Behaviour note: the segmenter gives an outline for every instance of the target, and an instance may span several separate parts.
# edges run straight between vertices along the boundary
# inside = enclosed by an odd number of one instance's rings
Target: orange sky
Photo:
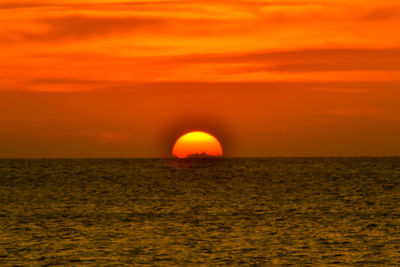
[[[188,130],[208,130],[220,139],[226,156],[309,156],[400,155],[400,6],[399,0],[315,0],[269,1],[219,0],[170,1],[66,0],[21,1],[1,0],[0,5],[0,157],[150,157],[169,156],[176,137]]]

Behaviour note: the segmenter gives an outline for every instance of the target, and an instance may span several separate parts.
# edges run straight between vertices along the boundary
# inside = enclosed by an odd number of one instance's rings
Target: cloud
[[[337,59],[341,60],[354,59],[358,60],[368,58],[382,58],[389,59],[394,57],[399,59],[400,55],[400,48],[379,49],[337,48],[330,48],[328,49],[304,49],[284,51],[266,51],[242,53],[212,54],[200,54],[177,57],[177,60],[182,62],[187,61],[206,62],[211,63],[221,62],[232,63],[255,62],[278,61],[284,60],[285,62],[290,61],[305,61],[310,60],[314,61],[319,59],[324,60],[333,60]]]
[[[214,92],[220,91],[233,93],[246,91],[247,92],[255,92],[259,91],[263,92],[270,91],[313,91],[323,93],[341,92],[366,93],[381,90],[393,91],[400,86],[400,81],[388,82],[368,82],[356,81],[352,82],[334,81],[320,82],[317,81],[313,82],[162,82],[134,83],[121,86],[107,88],[111,90],[120,91],[151,92],[158,91],[172,92],[183,91]],[[102,88],[102,91],[109,91],[105,88]]]
[[[400,49],[396,48],[390,48],[388,49],[319,49],[297,50],[278,52],[265,52],[225,54],[193,55],[178,57],[174,60],[183,63],[187,62],[208,63],[241,64],[242,66],[237,68],[242,72],[266,71],[289,72],[315,72],[338,71],[400,71]]]
[[[375,82],[371,81],[301,81],[297,82],[281,81],[259,82],[160,82],[142,82],[116,81],[97,81],[66,79],[52,79],[48,81],[34,80],[26,82],[22,88],[13,88],[9,90],[0,90],[0,92],[9,92],[14,91],[18,92],[29,91],[33,94],[36,93],[64,93],[95,92],[135,92],[139,94],[143,93],[163,91],[167,92],[192,91],[203,92],[240,93],[244,91],[252,92],[263,91],[306,91],[330,95],[334,93],[341,94],[368,94],[376,91],[393,90],[400,87],[400,81],[379,81]]]
[[[214,82],[218,83],[227,82],[234,84],[238,82],[267,82],[280,81],[297,82],[295,81],[330,83],[337,81],[365,81],[369,83],[375,81],[398,81],[400,76],[400,49],[315,49],[274,52],[223,53],[215,54],[194,54],[182,56],[146,56],[138,57],[120,56],[92,53],[39,53],[35,56],[26,59],[25,69],[13,69],[4,64],[0,68],[3,73],[2,88],[19,88],[19,90],[46,91],[85,91],[103,88],[118,88],[151,82],[194,82],[203,83]],[[346,88],[359,89],[347,85]],[[27,69],[35,70],[27,73]],[[317,88],[325,88],[323,85]]]
[[[115,88],[133,86],[138,84],[134,82],[118,81],[110,81],[98,79],[99,80],[89,80],[72,78],[68,78],[41,78],[29,80],[21,83],[21,87],[27,88],[31,91],[52,92],[72,92],[83,91],[102,90],[102,88]]]
[[[365,20],[372,21],[386,20],[393,19],[399,19],[400,15],[400,6],[396,5],[398,6],[393,6],[381,7],[377,8],[372,11],[368,13],[363,17]]]
[[[164,21],[164,19],[140,17],[98,17],[78,15],[74,15],[70,16],[67,16],[51,18],[46,18],[41,20],[49,29],[43,33],[27,33],[21,34],[27,39],[38,41],[45,41],[65,39],[82,39],[122,32],[129,32],[160,24]]]
[[[294,7],[314,5],[326,5],[326,3],[306,0],[302,2],[284,1],[275,0],[273,1],[262,1],[224,0],[196,0],[188,2],[179,0],[175,1],[171,1],[167,0],[163,1],[128,1],[130,0],[122,1],[90,1],[70,0],[66,2],[45,1],[47,0],[39,2],[35,1],[20,1],[4,2],[0,4],[0,9],[36,7],[74,7],[91,8],[96,9],[101,8],[105,10],[112,8],[113,9],[117,8],[126,9],[126,7],[138,7],[142,6],[157,7],[161,8],[171,6],[175,7],[192,6],[199,6],[206,5],[211,3],[219,6],[223,5],[228,6],[253,7]]]
[[[382,61],[382,62],[367,61],[357,62],[344,61],[342,62],[306,63],[292,64],[285,64],[262,68],[261,69],[268,71],[291,72],[315,72],[338,71],[395,71],[400,71],[400,60],[393,62],[389,61],[389,62]],[[260,70],[260,67],[255,69]]]
[[[197,37],[206,36],[236,35],[242,32],[255,32],[262,31],[268,28],[260,28],[260,24],[289,23],[304,21],[309,21],[316,17],[315,13],[322,15],[327,14],[319,9],[323,5],[318,3],[310,5],[309,1],[299,3],[272,1],[223,1],[212,1],[212,6],[208,5],[209,1],[196,1],[192,2],[178,1],[152,1],[146,2],[142,1],[108,2],[83,2],[73,1],[61,3],[7,3],[0,5],[0,9],[15,8],[44,7],[33,11],[19,19],[24,21],[31,20],[32,24],[44,28],[42,32],[29,28],[26,32],[26,24],[21,24],[21,29],[13,29],[10,34],[20,33],[19,36],[32,41],[75,40],[92,38],[114,34],[123,34],[139,33],[143,36],[152,36],[157,35]],[[310,12],[315,15],[310,17]]]
[[[47,42],[64,40],[71,41],[87,40],[92,38],[109,37],[114,35],[118,37],[129,36],[131,37],[136,36],[140,38],[180,37],[187,38],[203,36],[212,36],[235,34],[237,33],[241,26],[235,21],[211,18],[196,18],[174,17],[167,14],[155,16],[127,15],[118,16],[100,15],[76,15],[71,15],[39,19],[38,21],[42,28],[41,32],[36,31],[34,32],[20,31],[19,34],[12,33],[10,39],[14,39],[18,40],[15,36],[19,37],[19,42],[21,38],[25,41],[34,41]]]
[[[11,9],[26,8],[39,7],[46,6],[46,4],[38,3],[2,3],[4,4],[0,4],[0,9]]]

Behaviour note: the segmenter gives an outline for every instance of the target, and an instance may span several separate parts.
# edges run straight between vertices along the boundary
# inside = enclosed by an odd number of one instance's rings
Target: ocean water
[[[316,266],[327,265],[350,266],[400,266],[400,158],[325,158],[263,159],[225,159],[166,160],[162,159],[82,159],[0,160],[0,266],[120,266],[126,265],[149,266],[218,266],[223,265],[264,266]]]

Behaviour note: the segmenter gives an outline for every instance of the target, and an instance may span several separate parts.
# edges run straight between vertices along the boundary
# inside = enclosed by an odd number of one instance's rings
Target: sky
[[[41,0],[29,1],[1,0],[0,5],[0,157],[170,157],[174,141],[182,134],[191,130],[209,131],[221,141],[225,156],[237,157],[310,156],[383,156],[400,155],[400,20],[400,4],[398,0],[322,0],[318,1],[304,0],[248,0],[137,1],[133,0]]]

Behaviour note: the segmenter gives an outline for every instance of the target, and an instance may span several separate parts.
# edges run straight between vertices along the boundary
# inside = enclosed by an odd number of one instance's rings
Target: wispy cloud
[[[211,1],[206,0],[186,1],[63,1],[57,2],[44,0],[40,2],[33,1],[7,2],[1,4],[4,24],[3,31],[0,35],[0,47],[4,58],[0,63],[1,78],[0,87],[5,88],[17,88],[37,90],[87,90],[102,82],[106,88],[121,86],[121,82],[131,83],[156,81],[163,82],[222,82],[323,81],[327,82],[342,81],[394,81],[398,79],[400,70],[400,40],[390,27],[380,28],[380,19],[372,25],[366,17],[389,13],[397,6],[388,1],[385,7],[372,1],[366,1],[363,9],[355,8],[356,4],[341,0],[259,1]],[[11,16],[6,8],[19,9]]]

